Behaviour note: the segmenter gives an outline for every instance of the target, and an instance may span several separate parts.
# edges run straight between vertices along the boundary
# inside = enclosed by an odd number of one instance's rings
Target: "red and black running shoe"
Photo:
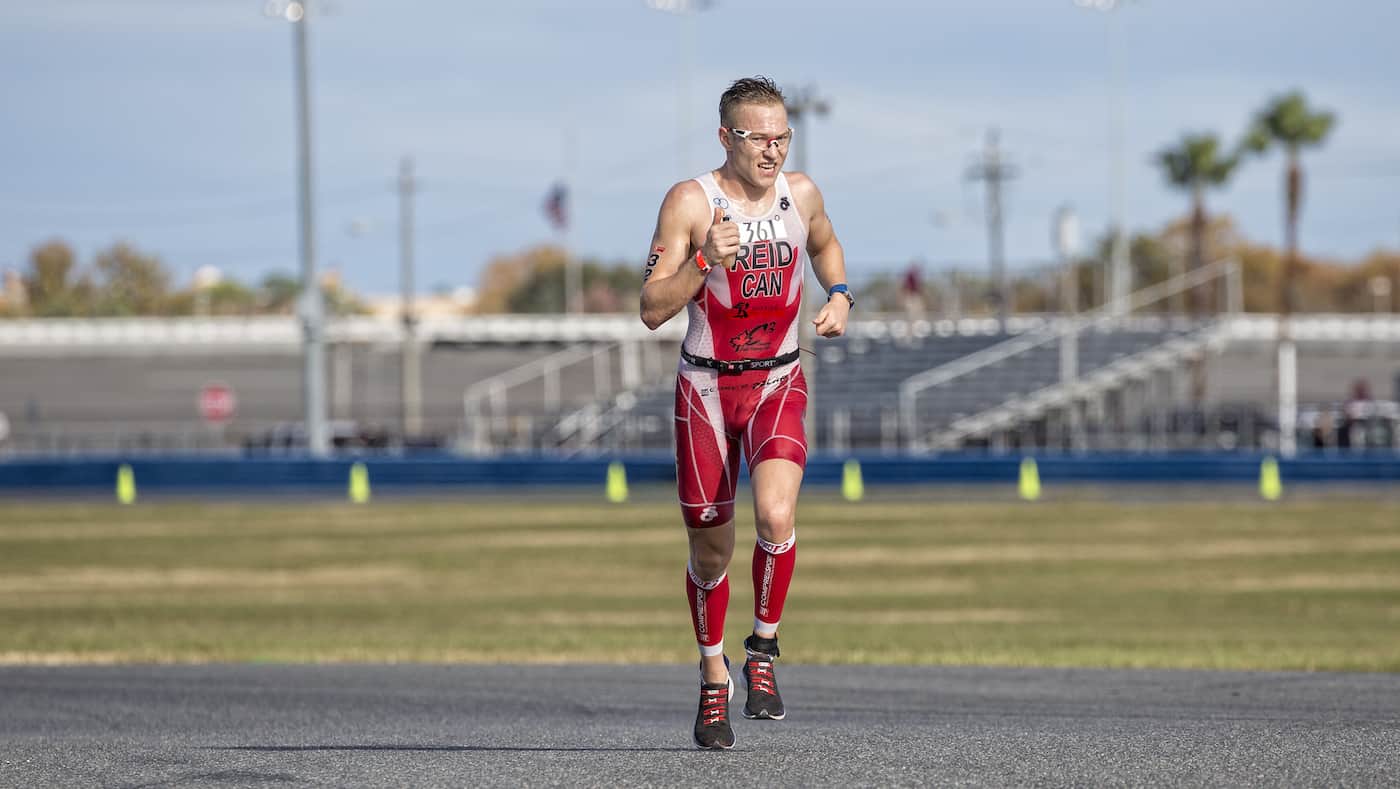
[[[762,638],[751,634],[744,643],[747,656],[744,667],[744,674],[749,694],[742,714],[749,719],[759,719],[782,720],[785,716],[785,708],[776,684],[774,669],[774,660],[779,657],[777,638]]]
[[[729,720],[729,702],[733,692],[733,682],[732,677],[721,683],[705,683],[702,678],[700,701],[693,733],[694,740],[697,746],[704,749],[731,749],[737,740]]]

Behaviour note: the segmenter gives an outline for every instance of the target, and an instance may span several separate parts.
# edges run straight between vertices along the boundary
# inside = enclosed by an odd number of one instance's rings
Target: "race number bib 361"
[[[741,222],[739,226],[742,244],[750,244],[761,241],[784,240],[788,239],[788,232],[780,216],[773,219]]]

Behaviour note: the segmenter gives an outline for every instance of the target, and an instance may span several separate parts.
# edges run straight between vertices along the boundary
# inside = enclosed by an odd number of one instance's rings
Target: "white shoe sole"
[[[771,720],[778,721],[783,720],[786,716],[785,711],[783,714],[775,716],[767,714],[751,715],[746,710],[741,714],[745,719],[754,720]]]

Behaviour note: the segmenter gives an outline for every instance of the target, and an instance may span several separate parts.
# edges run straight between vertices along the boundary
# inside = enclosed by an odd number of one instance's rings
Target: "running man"
[[[786,714],[774,677],[774,661],[779,655],[777,633],[795,563],[795,510],[807,454],[803,417],[807,402],[805,379],[798,361],[798,323],[804,277],[809,264],[830,297],[813,321],[817,335],[842,336],[853,301],[846,284],[844,257],[816,185],[804,174],[781,172],[792,138],[781,90],[767,77],[736,80],[720,97],[718,139],[726,154],[722,167],[671,187],[661,205],[644,276],[641,297],[641,320],[654,330],[686,307],[690,321],[678,368],[675,402],[678,495],[690,545],[685,585],[700,653],[701,692],[693,739],[701,748],[728,749],[736,742],[728,711],[733,688],[722,642],[729,592],[727,572],[735,547],[734,504],[741,451],[750,468],[757,536],[752,565],[755,605],[753,634],[745,640],[746,718],[781,720]]]

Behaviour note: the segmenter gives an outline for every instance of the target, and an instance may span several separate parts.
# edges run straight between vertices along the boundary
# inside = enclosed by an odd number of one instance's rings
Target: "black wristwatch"
[[[855,307],[855,301],[849,290],[848,286],[844,283],[840,283],[832,286],[828,291],[829,299],[839,293],[845,297],[850,308]]]

